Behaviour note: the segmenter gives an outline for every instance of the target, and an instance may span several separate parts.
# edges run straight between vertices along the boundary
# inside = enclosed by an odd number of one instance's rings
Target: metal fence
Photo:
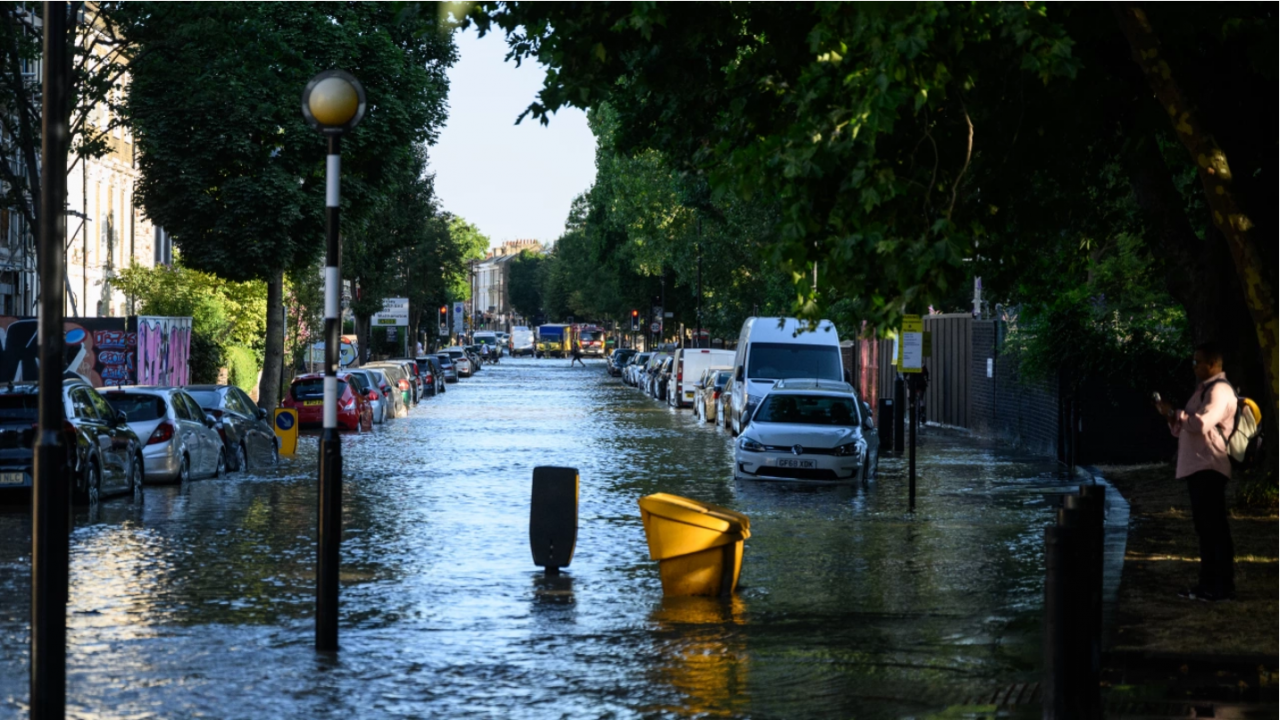
[[[973,335],[973,317],[968,314],[941,314],[924,316],[924,329],[931,337],[931,353],[924,361],[931,377],[926,391],[924,416],[928,421],[966,428],[971,428],[970,376],[972,371],[971,358]]]

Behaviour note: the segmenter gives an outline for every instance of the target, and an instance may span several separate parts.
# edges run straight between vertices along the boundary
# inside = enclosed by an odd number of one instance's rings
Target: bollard
[[[1054,720],[1074,720],[1100,717],[1099,676],[1093,665],[1093,630],[1091,625],[1093,589],[1091,522],[1077,495],[1064,497],[1064,506],[1057,511],[1057,524],[1046,529],[1045,624],[1045,679],[1043,685],[1043,717]]]
[[[1104,528],[1106,487],[1099,485],[1081,485],[1079,496],[1068,496],[1065,501],[1082,510],[1083,528],[1086,534],[1086,543],[1084,576],[1089,590],[1086,619],[1090,644],[1089,659],[1092,672],[1099,675],[1101,671],[1102,639],[1102,591],[1104,560]]]
[[[880,448],[893,448],[895,441],[895,407],[893,398],[879,398],[878,403],[878,420],[877,425],[880,435]]]
[[[541,466],[533,469],[532,493],[530,512],[530,544],[535,565],[544,567],[547,575],[557,575],[560,568],[569,566],[575,549],[578,518],[579,474],[576,468]]]

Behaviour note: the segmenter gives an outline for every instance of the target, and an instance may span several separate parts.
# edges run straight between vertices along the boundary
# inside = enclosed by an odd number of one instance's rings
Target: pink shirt
[[[1177,411],[1170,425],[1171,432],[1179,441],[1177,459],[1176,476],[1179,480],[1202,470],[1212,470],[1230,478],[1231,466],[1225,439],[1232,434],[1237,406],[1236,394],[1228,382],[1215,383],[1206,393],[1204,387],[1216,380],[1226,380],[1225,373],[1218,373],[1196,387],[1186,405],[1185,410]]]

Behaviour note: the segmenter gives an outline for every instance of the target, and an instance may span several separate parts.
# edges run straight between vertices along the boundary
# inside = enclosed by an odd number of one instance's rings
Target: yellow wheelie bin
[[[739,578],[743,553],[743,541],[750,536],[749,518],[742,514],[716,505],[665,493],[659,493],[640,498],[639,503],[651,557],[659,563],[659,571],[665,596],[728,596],[734,591]]]

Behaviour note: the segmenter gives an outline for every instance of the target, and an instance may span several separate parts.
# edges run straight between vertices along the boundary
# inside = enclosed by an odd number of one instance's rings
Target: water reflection
[[[296,456],[273,468],[177,486],[147,487],[143,505],[113,500],[77,516],[72,546],[69,664],[71,716],[90,718],[177,717],[641,717],[646,716],[891,717],[932,712],[983,690],[1037,679],[1042,528],[1052,517],[1051,497],[1064,489],[1051,464],[933,433],[921,444],[918,513],[908,515],[905,468],[886,458],[879,477],[865,486],[815,486],[738,482],[731,477],[731,440],[724,432],[646,399],[593,366],[586,370],[555,361],[510,361],[491,368],[373,433],[345,437],[341,654],[319,658],[312,650],[315,576],[316,440],[305,436]],[[663,599],[656,564],[649,559],[636,500],[654,492],[674,493],[733,508],[752,520],[737,598]],[[20,510],[0,513],[0,717],[25,717],[30,576],[30,517]],[[578,536],[573,566],[549,578],[531,564],[528,547],[529,478],[535,465],[577,466],[582,476]]]
[[[669,683],[683,699],[678,705],[652,709],[687,716],[707,716],[724,717],[738,714],[750,705],[748,681],[750,661],[741,627],[746,621],[746,603],[740,596],[727,599],[695,597],[665,598],[650,616],[663,658],[656,675],[662,682]]]

